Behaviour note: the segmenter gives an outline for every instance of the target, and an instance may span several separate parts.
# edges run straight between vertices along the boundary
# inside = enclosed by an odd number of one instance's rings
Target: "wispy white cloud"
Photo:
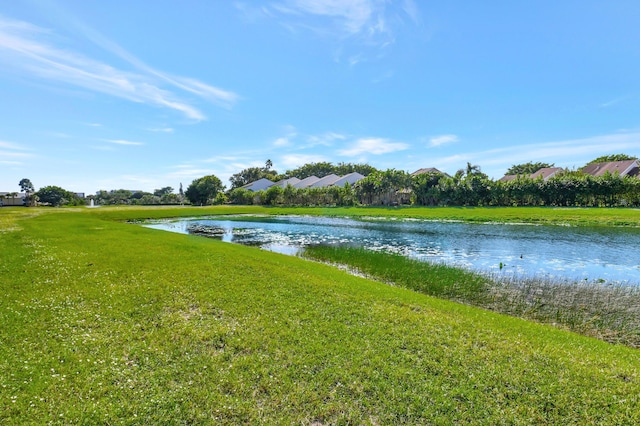
[[[26,150],[28,149],[16,143],[5,141],[1,141],[0,139],[0,148],[2,148],[14,150]]]
[[[107,51],[121,58],[139,70],[151,76],[154,76],[169,84],[225,107],[230,107],[239,99],[238,95],[230,91],[224,90],[204,83],[198,80],[187,77],[174,76],[156,69],[150,66],[93,28],[89,27],[69,13],[65,13],[61,8],[56,8],[56,14],[62,17],[65,23],[75,28],[82,35]]]
[[[443,134],[445,135],[441,135],[430,138],[429,142],[429,146],[432,147],[438,147],[440,146],[458,142],[459,140],[458,136],[453,134]]]
[[[632,96],[630,95],[625,95],[627,96],[623,96],[616,98],[612,99],[599,105],[600,108],[608,108],[624,102],[632,98]]]
[[[416,24],[420,24],[422,20],[420,14],[417,4],[414,0],[403,0],[402,4],[402,8],[407,16],[409,16],[412,21]]]
[[[115,139],[117,140],[104,140],[107,142],[114,144],[120,145],[135,146],[140,146],[145,144],[142,142],[124,140],[120,139]]]
[[[375,2],[368,0],[289,0],[285,2],[272,4],[273,9],[285,14],[292,14],[296,15],[305,14],[309,14],[328,18],[333,20],[347,33],[354,34],[362,32],[371,21]]]
[[[178,87],[186,91],[194,94],[225,107],[230,107],[237,102],[240,98],[238,94],[212,86],[191,78],[175,77],[171,77],[166,74],[161,74],[156,71],[156,75],[161,75],[166,80]]]
[[[173,133],[174,131],[174,129],[170,127],[162,127],[158,128],[150,128],[146,130],[153,132],[169,133]]]
[[[97,145],[95,146],[91,146],[92,149],[100,151],[115,151],[116,149],[116,148],[112,146],[102,145]]]
[[[332,132],[328,132],[318,135],[311,135],[307,137],[308,145],[307,147],[312,147],[320,145],[327,146],[332,146],[335,141],[344,140],[348,137],[340,133]]]
[[[184,100],[174,91],[178,89],[226,107],[233,105],[239,99],[235,93],[217,88],[193,79],[184,77],[174,77],[151,68],[122,48],[84,26],[81,27],[85,35],[102,47],[125,60],[135,67],[138,71],[128,71],[119,69],[66,48],[49,44],[53,38],[48,31],[26,22],[7,19],[0,15],[0,63],[4,63],[9,68],[51,81],[55,81],[126,99],[130,101],[149,104],[178,111],[197,122],[207,118],[200,109]]]
[[[11,166],[19,166],[24,164],[23,162],[17,161],[8,160],[0,159],[0,164]]]
[[[8,166],[21,166],[25,164],[28,160],[34,156],[29,149],[19,144],[13,142],[3,141],[0,140],[0,164]]]
[[[27,158],[32,157],[32,155],[28,153],[11,151],[0,150],[0,158],[6,159],[9,158]]]
[[[364,154],[371,154],[378,155],[400,151],[408,149],[410,145],[400,142],[393,142],[387,139],[381,138],[360,138],[349,148],[338,151],[339,154],[350,157],[355,157]]]
[[[416,3],[412,0],[276,0],[265,6],[251,8],[245,3],[235,3],[241,13],[254,19],[258,16],[275,20],[292,32],[310,31],[324,38],[338,40],[341,46],[348,41],[354,42],[353,47],[383,49],[395,43],[397,30],[408,23],[414,26],[421,24],[419,11]],[[334,59],[339,62],[344,54],[350,67],[367,60],[368,55],[361,51],[347,52],[340,47]]]
[[[290,140],[286,137],[280,137],[275,140],[274,139],[273,145],[277,147],[283,147],[288,146],[291,144]]]
[[[293,139],[297,137],[298,133],[295,127],[291,125],[285,125],[283,128],[285,135],[275,139],[272,144],[274,147],[278,147],[280,148],[290,146],[293,144]]]
[[[208,168],[204,168],[196,166],[190,165],[183,165],[179,166],[176,166],[176,170],[169,172],[166,176],[170,179],[194,179],[209,175],[214,174],[215,170]],[[184,182],[188,185],[189,182]],[[186,185],[184,189],[186,190]]]

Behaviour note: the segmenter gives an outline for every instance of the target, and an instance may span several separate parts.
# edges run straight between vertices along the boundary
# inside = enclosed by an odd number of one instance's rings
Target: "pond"
[[[545,226],[522,224],[486,224],[417,220],[386,220],[291,216],[248,217],[244,216],[203,218],[149,223],[147,227],[182,233],[202,235],[228,242],[256,246],[269,250],[295,255],[308,246],[316,244],[362,246],[370,249],[397,253],[420,260],[444,263],[476,271],[530,277],[640,284],[640,230],[633,228]]]

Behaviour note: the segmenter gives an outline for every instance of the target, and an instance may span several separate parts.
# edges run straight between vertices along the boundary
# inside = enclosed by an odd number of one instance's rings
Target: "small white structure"
[[[26,193],[10,192],[0,192],[0,206],[26,206]]]

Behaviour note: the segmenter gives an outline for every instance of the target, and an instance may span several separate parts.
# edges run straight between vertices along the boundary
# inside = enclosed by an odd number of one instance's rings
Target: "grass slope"
[[[632,424],[640,422],[640,352],[352,276],[331,267],[273,253],[190,236],[160,232],[111,220],[156,215],[177,216],[176,210],[97,210],[52,211],[26,218],[0,213],[0,361],[0,423],[154,424],[191,423],[232,424],[361,424],[434,423],[521,424],[544,423],[579,424]]]

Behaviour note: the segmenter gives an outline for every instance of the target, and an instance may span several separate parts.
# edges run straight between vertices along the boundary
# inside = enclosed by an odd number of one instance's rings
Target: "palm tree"
[[[476,165],[471,165],[471,163],[469,162],[467,162],[466,172],[466,176],[476,175],[477,174],[481,173],[481,171],[480,166]]]
[[[25,178],[24,178],[20,180],[19,185],[21,189],[25,194],[25,205],[30,205],[30,194],[34,192],[34,188],[32,183],[29,179]]]

